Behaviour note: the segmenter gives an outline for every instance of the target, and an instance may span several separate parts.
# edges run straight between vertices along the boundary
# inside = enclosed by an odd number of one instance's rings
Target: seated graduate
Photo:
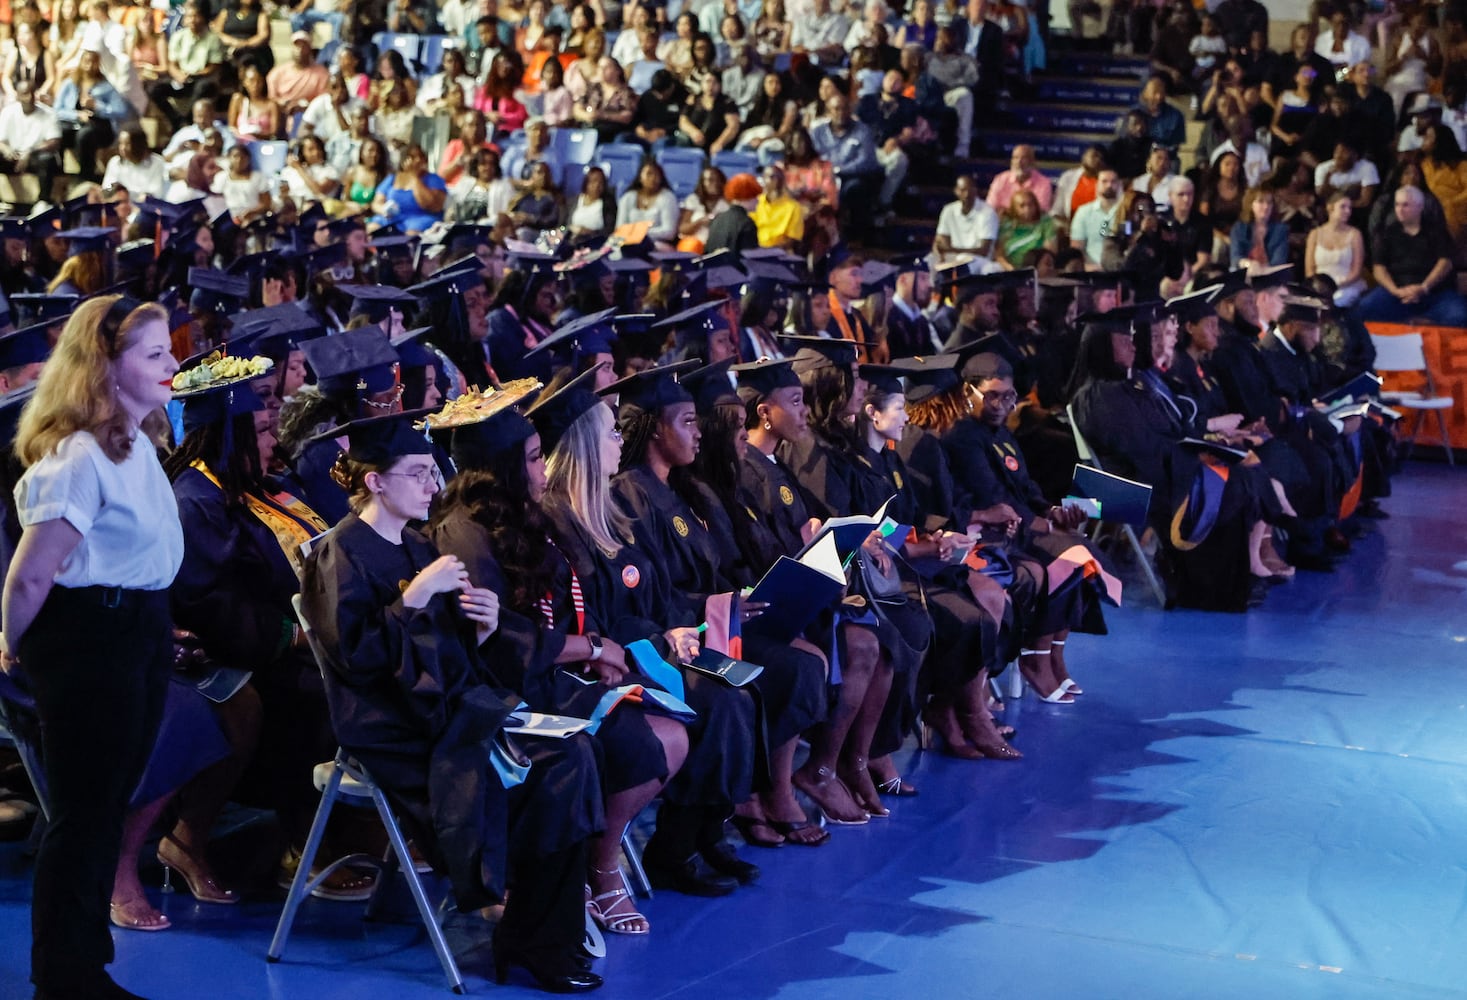
[[[651,682],[638,674],[621,646],[586,626],[591,612],[569,563],[548,537],[549,523],[539,505],[546,491],[545,463],[539,434],[515,406],[533,394],[538,383],[528,379],[490,394],[485,406],[477,393],[460,400],[482,406],[470,424],[450,419],[443,430],[451,436],[451,457],[457,472],[436,504],[429,535],[440,550],[464,561],[470,580],[498,594],[500,601],[499,628],[484,649],[500,663],[519,662],[524,667],[511,686],[537,711],[591,719],[612,689]],[[647,934],[651,926],[637,909],[619,866],[620,840],[627,826],[656,795],[688,756],[688,738],[684,723],[659,712],[654,702],[625,687],[634,697],[618,701],[594,734],[603,752],[607,829],[591,843],[588,910],[602,928],[618,934]]]
[[[551,356],[543,353],[528,357],[530,350],[550,336],[558,306],[557,280],[553,267],[556,258],[535,254],[515,254],[516,268],[506,273],[490,305],[486,346],[493,373],[500,382],[533,377],[549,382],[553,368]]]
[[[399,411],[403,388],[400,381],[399,358],[388,337],[381,329],[368,327],[307,341],[299,345],[315,378],[318,391],[329,404],[336,424]],[[336,524],[349,512],[348,495],[331,474],[343,449],[338,441],[331,437],[320,437],[304,445],[295,458],[291,476],[286,477],[290,491],[303,499],[328,524]]]
[[[856,433],[855,418],[864,400],[865,388],[857,369],[857,346],[849,342],[810,337],[784,339],[788,349],[796,351],[790,368],[802,384],[809,435],[784,439],[774,450],[801,488],[807,509],[823,521],[835,517],[873,514],[891,494],[878,495],[857,465],[858,448],[865,448]],[[868,761],[884,758],[901,744],[893,741],[911,708],[904,696],[932,641],[932,621],[923,607],[902,597],[888,583],[896,568],[879,532],[871,532],[853,566],[852,584],[873,616],[883,657],[878,663],[891,669],[889,686],[884,669],[878,669],[858,716],[856,756]],[[895,705],[897,725],[880,725],[889,705]],[[819,802],[807,783],[799,786]]]
[[[1232,476],[1219,458],[1182,444],[1192,430],[1190,422],[1156,390],[1153,377],[1141,374],[1150,368],[1150,326],[1137,330],[1136,323],[1157,321],[1161,303],[1148,303],[1116,310],[1086,327],[1072,384],[1074,419],[1107,470],[1152,486],[1149,520],[1162,542],[1160,566],[1169,584],[1169,597],[1181,606],[1220,610],[1241,610],[1262,598],[1250,572],[1249,538],[1261,516],[1260,500],[1245,476]],[[1138,368],[1138,344],[1144,339],[1147,357]]]
[[[518,755],[500,745],[500,731],[521,699],[498,681],[497,662],[484,660],[479,648],[496,630],[499,601],[492,591],[473,586],[460,559],[441,555],[410,523],[424,520],[441,481],[428,438],[412,426],[413,412],[359,420],[329,432],[350,442],[335,468],[355,510],[319,541],[307,561],[302,582],[303,615],[315,630],[334,727],[343,747],[363,764],[400,811],[421,851],[451,879],[456,907],[465,912],[506,903],[493,940],[496,980],[504,982],[512,965],[523,965],[544,989],[558,993],[592,989],[602,984],[580,952],[584,931],[584,880],[590,839],[604,830],[600,781],[592,740],[581,733],[563,740],[526,738],[516,744],[531,763],[522,782],[514,783],[518,772],[494,762]]]
[[[872,780],[888,795],[916,794],[916,789],[902,782],[887,758],[867,761],[871,739],[890,690],[892,669],[877,638],[877,617],[862,604],[859,608],[848,602],[817,618],[806,634],[831,653],[829,708],[824,722],[809,732],[810,754],[792,781],[821,807],[828,822],[863,822],[863,817],[886,812],[879,800],[869,807],[857,801],[852,789]],[[738,534],[749,564],[772,565],[781,555],[794,556],[815,536],[821,521],[808,515],[802,488],[776,454],[781,443],[801,441],[810,434],[802,386],[790,360],[761,360],[732,366],[744,415],[740,423],[749,439],[738,465],[738,502],[751,516],[756,528]],[[814,847],[830,839],[827,831],[766,809],[766,823],[745,824],[743,833],[747,842],[778,846],[781,841]],[[865,762],[869,775],[856,774],[858,762]]]
[[[174,623],[192,635],[199,652],[212,664],[251,676],[247,689],[263,711],[263,734],[237,797],[275,810],[288,840],[281,876],[292,877],[320,799],[311,779],[311,768],[334,755],[336,745],[317,667],[300,632],[291,604],[303,563],[300,546],[329,527],[305,503],[272,485],[265,473],[275,442],[268,411],[252,388],[253,380],[202,392],[184,390],[183,440],[165,462],[184,528],[184,560],[169,593]],[[342,868],[332,873],[316,891],[320,898],[360,900],[371,894],[374,876]]]
[[[684,665],[700,652],[699,619],[671,587],[652,555],[640,546],[631,521],[615,503],[609,486],[620,459],[622,440],[611,409],[592,389],[600,374],[595,367],[540,398],[526,415],[537,428],[547,460],[547,486],[542,506],[550,522],[550,538],[569,565],[585,601],[587,628],[625,647],[642,639],[651,641],[665,660]],[[683,665],[684,701],[698,714],[687,729],[691,745],[688,760],[663,791],[655,831],[642,856],[652,884],[692,895],[724,896],[757,875],[757,868],[738,859],[723,842],[725,820],[752,792],[756,759],[756,708],[750,694]]]
[[[969,540],[966,532],[951,530],[952,511],[920,509],[910,474],[897,449],[908,422],[902,375],[952,364],[952,356],[935,364],[920,358],[901,359],[889,365],[861,364],[858,375],[866,391],[854,425],[859,442],[855,454],[861,506],[886,495],[888,517],[906,528],[905,537],[889,536],[887,542],[912,572],[900,574],[907,598],[926,606],[941,655],[928,656],[922,683],[907,693],[915,705],[918,689],[932,694],[922,709],[924,719],[942,736],[948,754],[959,758],[1014,760],[1022,756],[1000,735],[986,706],[988,677],[1001,672],[1007,659],[998,632],[1013,617],[1002,584],[962,563],[949,565],[955,551]],[[890,736],[899,744],[904,727]]]
[[[717,496],[693,476],[692,465],[702,442],[693,398],[676,377],[702,365],[692,358],[672,365],[650,368],[623,379],[601,391],[603,395],[618,395],[618,427],[624,439],[620,473],[612,482],[613,493],[642,533],[638,537],[663,569],[671,585],[706,620],[716,614],[713,596],[734,593],[756,581],[737,573],[737,555],[726,565],[718,538],[731,538],[733,529]],[[761,709],[762,734],[768,753],[767,773],[755,773],[762,808],[793,815],[795,807],[791,775],[799,735],[824,717],[826,661],[818,649],[802,639],[786,642],[745,627],[739,649],[719,650],[765,667],[754,683]],[[730,608],[745,624],[763,609],[735,597]]]
[[[1021,673],[1041,698],[1054,703],[1067,703],[1083,692],[1070,675],[1064,651],[1071,629],[1103,635],[1106,629],[1100,602],[1120,600],[1120,584],[1107,572],[1097,551],[1076,530],[1085,519],[1078,509],[1051,505],[1029,474],[1025,455],[1007,424],[1018,400],[1010,365],[1000,356],[981,352],[964,359],[961,372],[936,383],[913,404],[909,378],[909,404],[913,417],[938,438],[970,524],[988,543],[979,554],[993,558],[992,544],[1002,547],[997,563],[1009,562],[1020,582],[1037,563],[1041,574],[1038,587],[1010,589],[1019,618]]]

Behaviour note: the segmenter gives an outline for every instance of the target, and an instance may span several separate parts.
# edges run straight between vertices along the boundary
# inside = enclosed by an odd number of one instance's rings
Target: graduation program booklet
[[[800,635],[813,619],[839,599],[847,584],[844,564],[837,547],[837,533],[823,532],[797,559],[782,555],[764,575],[747,598],[747,602],[768,604],[761,614],[743,625],[744,631],[787,642]],[[874,525],[864,531],[862,538],[869,534]]]
[[[1071,492],[1077,497],[1093,499],[1097,504],[1103,522],[1126,524],[1139,527],[1145,525],[1152,489],[1150,485],[1134,481],[1081,464],[1076,464]]]
[[[1210,454],[1229,463],[1242,461],[1248,457],[1248,451],[1219,442],[1210,441],[1203,439],[1188,437],[1179,442],[1184,448],[1197,453]]]
[[[590,720],[547,714],[537,713],[522,709],[510,714],[503,728],[503,732],[520,735],[527,735],[558,739],[564,739],[589,727]]]
[[[796,556],[802,557],[828,536],[833,536],[839,556],[843,559],[861,547],[871,533],[880,529],[886,520],[886,510],[894,496],[886,501],[875,513],[869,516],[857,515],[832,518],[823,523],[811,541]]]
[[[1362,397],[1378,397],[1381,391],[1382,381],[1381,377],[1371,372],[1364,372],[1346,383],[1318,397],[1317,402],[1330,406],[1340,401]]]
[[[700,652],[687,664],[690,668],[706,675],[714,677],[734,687],[742,687],[750,683],[763,673],[764,667],[730,657],[715,650],[700,648]]]

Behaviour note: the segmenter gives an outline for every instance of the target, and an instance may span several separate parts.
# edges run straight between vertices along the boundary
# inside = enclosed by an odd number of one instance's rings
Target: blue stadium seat
[[[706,162],[705,154],[701,149],[693,148],[667,146],[656,154],[656,160],[662,167],[666,175],[669,186],[681,200],[695,191]]]
[[[421,37],[422,45],[420,59],[423,73],[432,74],[440,71],[445,50],[451,47],[457,47],[457,40],[448,35],[430,35]]]
[[[712,158],[712,165],[720,169],[729,178],[739,173],[759,174],[760,168],[757,155],[753,153],[729,150],[725,150],[716,154]]]
[[[594,162],[598,141],[597,133],[594,129],[578,128],[562,128],[557,130],[557,141],[562,142],[565,162],[585,166]]]
[[[248,146],[254,168],[267,176],[272,178],[279,175],[285,167],[289,148],[288,142],[277,140],[253,142]]]
[[[617,197],[626,191],[634,181],[646,155],[645,150],[639,145],[627,143],[608,143],[598,146],[594,161],[603,168]]]

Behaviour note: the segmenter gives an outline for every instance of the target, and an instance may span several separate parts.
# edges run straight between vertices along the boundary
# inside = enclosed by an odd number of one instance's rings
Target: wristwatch
[[[593,632],[587,632],[585,637],[590,645],[592,651],[588,662],[597,662],[602,658],[604,651],[603,643],[601,637],[597,634]]]

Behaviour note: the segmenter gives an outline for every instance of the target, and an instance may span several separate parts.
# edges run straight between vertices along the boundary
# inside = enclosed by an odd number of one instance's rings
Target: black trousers
[[[62,168],[57,152],[32,152],[27,165],[29,172],[35,174],[39,180],[40,200],[52,201],[53,191],[56,178],[60,176]],[[0,173],[11,175],[20,173],[20,158],[12,158],[0,156]]]
[[[69,589],[55,586],[20,644],[20,661],[33,688],[40,728],[49,822],[36,858],[32,910],[32,982],[48,991],[84,995],[108,981],[105,967],[114,957],[108,914],[125,811],[149,756],[161,716],[172,660],[172,642],[167,591],[132,591],[96,588]]]
[[[62,123],[63,145],[74,152],[79,164],[79,175],[84,181],[100,182],[102,175],[97,163],[98,153],[116,141],[116,133],[113,123],[106,118],[94,117],[89,121],[81,124]]]
[[[213,76],[196,78],[185,85],[175,85],[171,79],[159,81],[148,87],[146,91],[150,99],[170,120],[175,130],[190,121],[192,116],[192,106],[196,101],[207,99],[217,103],[221,95],[219,83]],[[227,109],[217,108],[220,113]]]

